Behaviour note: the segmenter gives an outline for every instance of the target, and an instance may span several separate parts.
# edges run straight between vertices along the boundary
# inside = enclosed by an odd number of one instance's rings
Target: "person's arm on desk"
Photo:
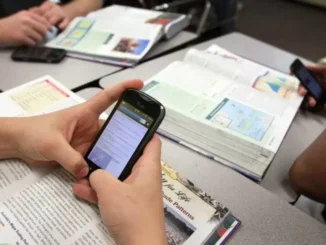
[[[41,6],[37,7],[31,9],[31,11],[40,15],[47,19],[52,25],[57,26],[61,29],[65,29],[71,20],[72,20],[76,17],[80,16],[84,16],[93,11],[100,9],[102,6],[102,0],[74,0],[69,3],[61,5],[59,5],[50,1],[45,1]]]

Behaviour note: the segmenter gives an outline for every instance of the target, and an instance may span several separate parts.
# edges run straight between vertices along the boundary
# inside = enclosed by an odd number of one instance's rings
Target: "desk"
[[[72,89],[122,69],[121,67],[104,64],[71,58],[68,57],[59,64],[45,64],[39,63],[17,62],[13,62],[10,57],[13,50],[0,50],[0,72],[1,76],[0,85],[0,89],[5,90],[18,86],[24,83],[45,75],[49,74],[69,88]],[[188,42],[198,37],[194,34],[189,32],[183,31],[171,39],[166,41],[159,42],[148,54],[144,59],[149,59]]]
[[[80,96],[86,100],[88,100],[94,96],[98,93],[102,91],[102,89],[94,87],[90,87],[92,88],[87,88],[79,91],[75,93]]]
[[[322,130],[324,126],[314,118],[307,117],[299,113],[289,131],[280,149],[260,185],[269,190],[288,202],[293,202],[297,196],[289,184],[288,172],[292,164],[296,158],[317,136]],[[239,33],[233,33],[228,35],[196,45],[194,48],[200,49],[204,49],[208,47],[212,44],[217,44],[237,54],[276,69],[287,73],[290,65],[295,58],[295,55]],[[135,78],[140,78],[145,80],[157,73],[173,61],[176,60],[182,60],[187,50],[188,49],[184,49],[143,64],[135,68],[126,70],[104,78],[100,80],[100,86],[105,87],[115,82]],[[313,122],[314,128],[312,134],[308,129]],[[306,63],[312,63],[307,60],[300,58]]]
[[[165,40],[161,41],[155,45],[151,51],[145,56],[143,60],[145,61],[152,58],[162,54],[163,53],[175,48],[179,46],[187,43],[191,41],[192,41],[198,37],[196,34],[190,32],[184,31],[182,31],[169,40]]]
[[[161,138],[162,144],[162,159],[167,162],[183,175],[205,190],[216,199],[231,209],[234,215],[243,222],[240,228],[228,243],[231,245],[243,245],[262,244],[269,245],[280,244],[284,245],[307,244],[321,245],[326,243],[326,227],[312,218],[269,192],[251,181],[228,168],[212,161],[164,138]],[[96,88],[92,88],[83,90],[77,93],[85,98],[90,97],[100,90]]]
[[[61,82],[66,86],[71,89],[75,88],[79,86],[119,70],[122,68],[96,63],[88,61],[80,60],[67,57],[61,63],[57,64],[30,63],[26,62],[13,62],[10,57],[12,52],[11,50],[0,50],[0,72],[1,76],[0,85],[0,89],[7,90],[47,74],[52,76],[57,80]]]

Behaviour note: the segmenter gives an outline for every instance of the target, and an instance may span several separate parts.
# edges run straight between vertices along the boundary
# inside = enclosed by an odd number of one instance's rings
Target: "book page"
[[[3,202],[0,206],[0,241],[6,244],[27,244],[31,245],[42,244],[52,245],[63,244],[72,244],[76,245],[89,244],[114,244],[102,222],[99,217],[99,212],[96,206],[79,200],[72,193],[71,185],[75,182],[75,178],[63,169],[58,169],[52,173],[47,175],[34,184],[15,194]]]
[[[95,19],[106,19],[111,21],[114,20],[121,20],[123,21],[127,19],[132,21],[136,24],[151,23],[149,24],[164,26],[164,31],[167,37],[170,38],[176,33],[180,31],[186,27],[189,23],[187,16],[182,14],[176,13],[172,13],[162,12],[146,9],[137,8],[124,6],[120,5],[113,5],[90,13],[87,17]]]
[[[51,173],[46,175],[35,183],[23,189],[4,201],[0,206],[0,241],[11,244],[27,244],[32,245],[41,243],[46,244],[104,244],[115,244],[101,221],[98,208],[75,197],[72,192],[71,185],[75,182],[75,178],[63,169],[60,168]],[[229,213],[228,209],[213,199],[187,179],[182,177],[168,165],[162,162],[162,182],[164,193],[163,197],[167,239],[169,245],[184,244],[202,244],[219,226]]]
[[[16,159],[11,159],[7,160],[0,161],[0,202],[8,198],[14,193],[34,183],[47,173],[51,171],[51,168],[32,167],[20,160]]]
[[[105,19],[110,20],[131,19],[133,20],[135,24],[141,24],[145,23],[154,18],[158,17],[161,13],[161,12],[149,10],[147,9],[135,8],[126,6],[118,5],[112,5],[109,7],[103,8],[99,10],[92,12],[91,13],[87,15],[87,17],[95,19]]]
[[[0,117],[20,117],[44,114],[59,110],[64,109],[82,102],[83,100],[49,76],[45,76],[36,80],[0,94],[0,101],[2,105],[0,112]],[[50,168],[31,167],[22,161],[17,159],[6,160],[0,161],[0,201],[8,197],[12,194],[33,183],[39,179],[51,170]]]
[[[169,165],[161,161],[162,167],[162,180],[163,192],[164,208],[166,231],[167,239],[169,245],[182,244],[202,244],[223,222],[224,218],[228,216],[229,210],[212,198],[189,180],[183,177]]]
[[[154,44],[163,34],[163,30],[161,26],[144,23],[139,23],[131,18],[100,18],[96,19],[92,18],[75,18],[64,32],[63,32],[56,38],[47,44],[47,46],[52,47],[62,48],[74,53],[111,59],[122,59],[139,60],[147,53]]]
[[[299,82],[295,77],[287,75],[275,70],[253,62],[238,56],[216,45],[212,45],[204,52],[193,49],[188,52],[185,58],[185,61],[207,68],[236,82],[242,84],[247,85],[258,90],[292,101],[297,104],[301,103],[302,99],[297,93]]]
[[[270,95],[243,84],[235,83],[230,79],[194,64],[179,62],[174,62],[147,82],[143,90],[164,104],[167,110],[167,115],[160,129],[184,141],[183,144],[192,144],[213,154],[215,158],[229,165],[230,159],[238,158],[236,163],[240,168],[249,169],[255,174],[263,174],[280,145],[297,111],[298,105],[278,96]],[[233,154],[237,151],[238,155]]]

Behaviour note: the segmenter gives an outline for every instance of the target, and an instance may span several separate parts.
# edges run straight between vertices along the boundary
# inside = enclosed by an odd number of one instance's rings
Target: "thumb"
[[[112,194],[118,190],[119,190],[119,186],[123,183],[116,178],[108,172],[104,170],[100,169],[99,169],[95,171],[90,175],[89,180],[91,186],[96,193],[100,203],[103,198],[108,196],[108,193]]]
[[[78,177],[79,178],[85,177],[88,173],[89,169],[87,164],[82,155],[71,146],[63,136],[59,136],[59,138],[53,141],[56,143],[51,147],[47,147],[45,152],[43,154],[47,159],[52,160],[57,162],[68,171],[72,173]]]
[[[127,81],[116,84],[111,87],[105,89],[96,95],[96,96],[84,103],[85,106],[89,107],[89,109],[99,115],[107,109],[112,104],[117,100],[118,100],[122,93],[127,89],[141,89],[143,86],[143,82],[140,80],[129,80],[131,81]]]

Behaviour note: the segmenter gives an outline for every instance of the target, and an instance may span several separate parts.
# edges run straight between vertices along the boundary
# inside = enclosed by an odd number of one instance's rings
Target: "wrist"
[[[136,229],[127,229],[129,228],[125,229],[130,231],[122,237],[122,239],[118,239],[118,244],[125,245],[141,245],[145,244],[162,245],[167,245],[165,229],[164,216],[160,217],[161,218],[156,219],[151,223],[144,220],[137,222],[139,224],[134,228]],[[147,225],[141,225],[145,223]],[[163,213],[163,208],[162,210],[162,215]]]
[[[0,159],[17,158],[19,157],[18,144],[16,131],[17,119],[15,118],[0,118],[0,126],[1,124],[0,133]]]

